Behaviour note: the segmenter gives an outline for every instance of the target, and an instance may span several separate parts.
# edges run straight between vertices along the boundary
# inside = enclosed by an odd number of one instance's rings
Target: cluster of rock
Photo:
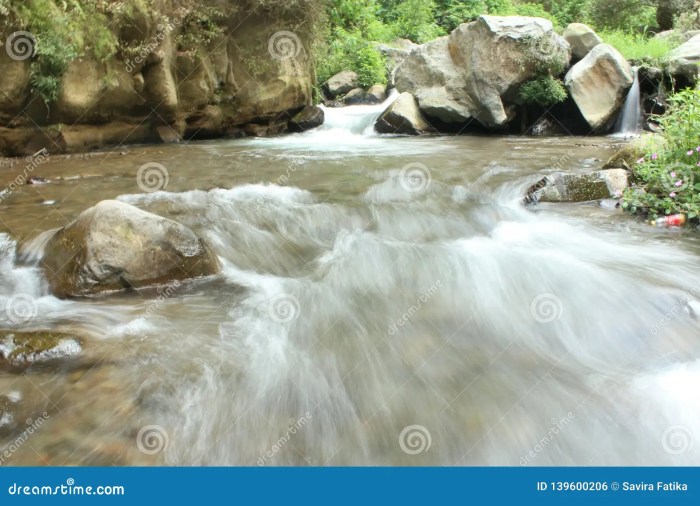
[[[360,84],[358,75],[352,71],[343,71],[329,78],[323,85],[323,92],[329,106],[358,105],[372,105],[379,104],[385,101],[387,96],[387,89],[385,85],[381,84],[376,84],[365,90]]]
[[[619,52],[603,42],[589,27],[579,24],[571,24],[561,36],[556,33],[551,22],[541,18],[482,16],[476,21],[461,25],[449,35],[424,44],[392,51],[398,60],[393,78],[398,91],[413,96],[415,104],[407,96],[393,106],[381,120],[377,127],[383,132],[387,125],[398,126],[401,133],[421,133],[436,128],[440,130],[475,124],[486,130],[502,131],[515,122],[522,104],[518,92],[522,85],[541,74],[543,68],[552,67],[554,61],[567,71],[563,78],[569,95],[584,121],[578,133],[603,133],[609,130],[634,79],[632,68]]]

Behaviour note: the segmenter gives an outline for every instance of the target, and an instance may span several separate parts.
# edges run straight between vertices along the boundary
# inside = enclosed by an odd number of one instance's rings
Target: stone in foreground
[[[621,169],[611,169],[582,174],[570,174],[559,172],[547,176],[528,189],[524,203],[553,202],[583,202],[606,199],[612,197],[619,196],[628,186],[628,171]]]
[[[49,285],[53,293],[59,297],[74,297],[94,295],[102,292],[129,289],[216,274],[220,269],[219,261],[209,246],[190,229],[173,221],[141,210],[133,206],[117,201],[104,201],[85,211],[71,224],[61,229],[48,241],[42,262]]]
[[[430,126],[422,117],[415,98],[409,93],[402,93],[396,100],[379,119],[374,127],[378,133],[389,134],[419,135],[430,130]]]
[[[599,44],[593,48],[587,56],[571,68],[565,78],[565,84],[577,106],[594,133],[606,133],[613,124],[626,96],[634,81],[634,77],[632,69],[628,62],[618,51],[608,44]]]

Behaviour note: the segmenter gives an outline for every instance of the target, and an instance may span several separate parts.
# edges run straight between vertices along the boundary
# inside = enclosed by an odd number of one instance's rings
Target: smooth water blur
[[[520,206],[524,190],[546,173],[558,170],[583,172],[598,168],[611,153],[609,139],[485,137],[389,138],[367,135],[359,118],[354,129],[325,128],[287,137],[131,148],[84,158],[56,158],[34,172],[53,180],[52,184],[21,187],[0,205],[1,304],[22,293],[36,303],[36,317],[22,327],[58,329],[84,336],[83,355],[61,367],[36,369],[25,375],[0,374],[0,391],[16,400],[16,420],[48,414],[47,421],[9,459],[8,464],[339,465],[700,465],[700,404],[696,393],[700,380],[700,324],[689,302],[700,297],[699,243],[696,231],[656,229],[597,204]],[[61,302],[48,294],[36,262],[46,239],[26,240],[73,220],[84,208],[113,197],[189,225],[211,243],[225,265],[221,276],[184,284],[178,289]],[[137,186],[137,170],[148,161],[165,166],[169,184],[161,191],[146,194]],[[15,440],[23,425],[0,434],[5,444]],[[14,327],[0,310],[0,326]],[[14,241],[21,241],[18,263]]]

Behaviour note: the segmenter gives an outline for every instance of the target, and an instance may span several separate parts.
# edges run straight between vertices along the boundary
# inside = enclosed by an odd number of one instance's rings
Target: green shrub
[[[326,81],[335,74],[344,70],[354,70],[358,75],[360,84],[365,87],[380,83],[386,83],[387,72],[385,59],[372,44],[364,40],[360,34],[347,32],[343,29],[338,29],[325,48],[319,48],[322,54],[317,54],[317,78],[319,85]]]
[[[655,217],[678,213],[686,213],[689,219],[697,221],[700,211],[700,90],[685,90],[670,97],[671,105],[669,113],[660,120],[667,143],[658,153],[650,153],[637,161],[633,168],[635,182],[645,191],[641,193],[635,189],[629,189],[624,193],[622,207],[630,212]]]
[[[525,104],[537,104],[543,107],[547,108],[564,101],[567,97],[566,89],[561,81],[549,75],[541,75],[527,82],[520,88],[519,93],[520,97]]]

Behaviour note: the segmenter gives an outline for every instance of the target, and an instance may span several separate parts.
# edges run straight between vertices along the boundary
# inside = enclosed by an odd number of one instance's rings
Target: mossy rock
[[[13,367],[27,367],[37,362],[42,362],[74,356],[82,352],[81,339],[73,335],[51,332],[18,332],[0,331],[0,364],[5,363]]]
[[[666,144],[665,138],[657,134],[647,134],[630,142],[613,155],[606,163],[603,168],[607,169],[618,168],[631,169],[635,166],[636,161],[643,157],[658,151],[662,149]]]

